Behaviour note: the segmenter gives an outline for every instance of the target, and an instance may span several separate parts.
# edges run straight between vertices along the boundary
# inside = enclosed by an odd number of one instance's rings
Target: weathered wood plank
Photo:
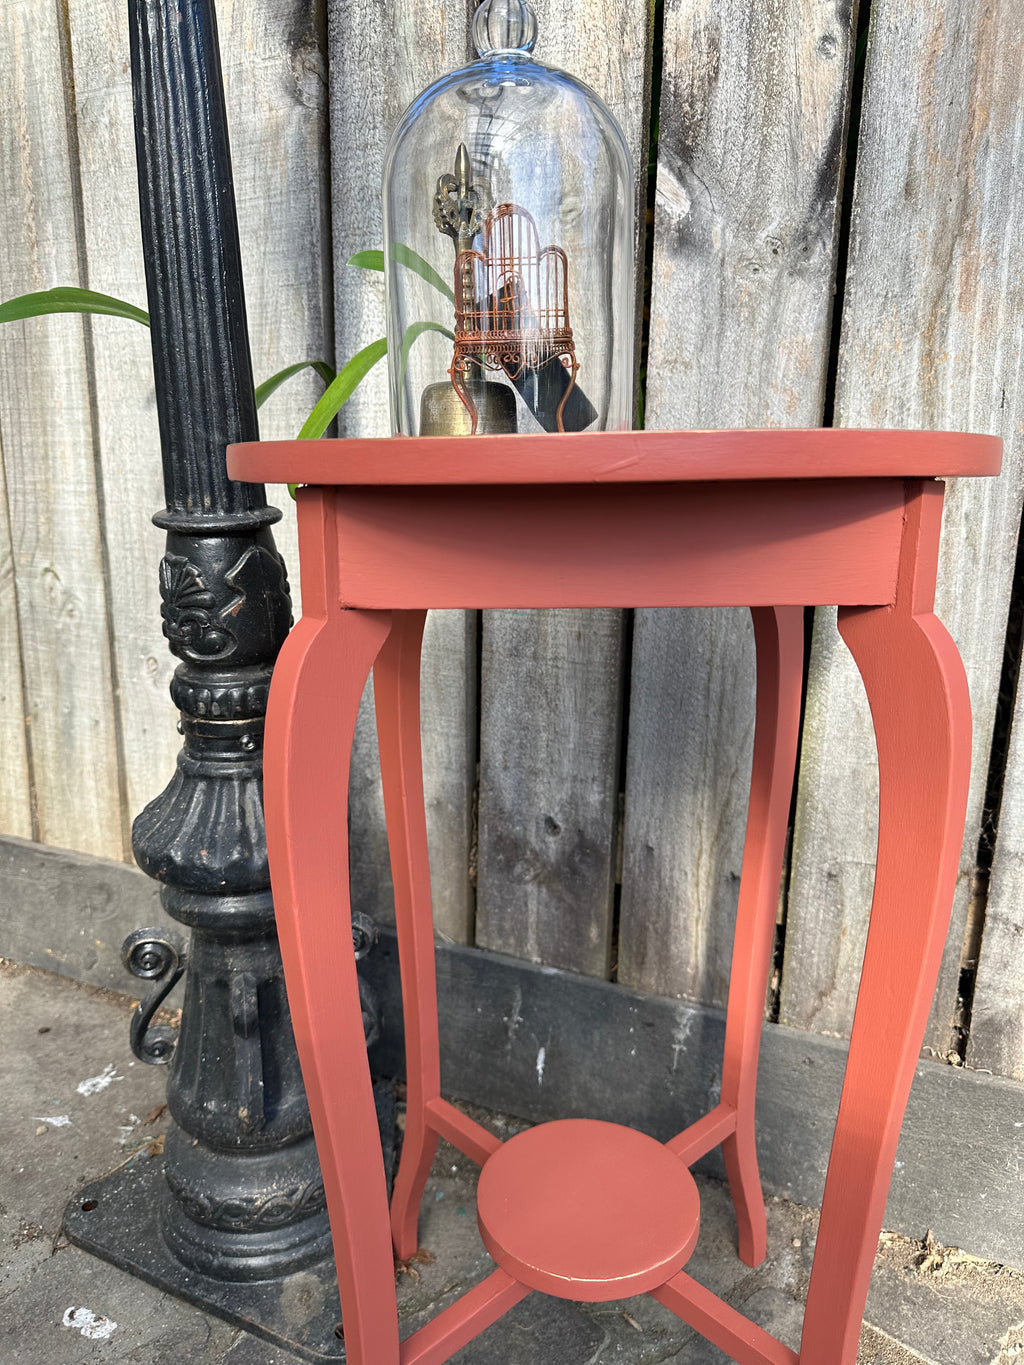
[[[601,976],[611,971],[623,681],[624,619],[622,611],[485,612],[482,653],[477,944],[484,947]]]
[[[621,716],[622,644],[621,614],[616,611],[567,612],[523,611],[484,614],[477,944],[506,953],[603,977],[610,969],[619,771],[616,758]]]
[[[473,940],[475,901],[471,867],[476,761],[476,672],[478,613],[458,611],[430,611],[425,628],[421,672],[425,724],[421,725],[424,780],[435,931],[442,939],[467,944]],[[350,857],[353,906],[383,923],[394,923],[393,889],[386,838],[371,680],[362,700],[350,785],[353,836]],[[425,706],[433,700],[433,709],[428,713]]]
[[[662,994],[717,1004],[726,1002],[753,737],[753,637],[748,613],[742,610],[670,610],[637,612],[634,640],[618,980]]]
[[[116,694],[122,740],[125,816],[128,821],[161,790],[171,775],[180,741],[168,687],[175,662],[162,636],[157,571],[163,537],[149,519],[164,503],[149,331],[130,322],[99,317],[91,325],[95,402],[93,422],[102,492],[103,531],[108,561]],[[127,9],[115,0],[72,0],[67,14],[75,77],[73,92],[80,164],[81,217],[85,246],[81,284],[146,307],[128,52]]]
[[[326,91],[321,12],[298,0],[287,4],[222,2],[218,7],[255,374],[258,382],[294,361],[331,356],[326,183]],[[103,481],[104,532],[110,566],[110,589],[128,815],[133,816],[167,784],[180,743],[167,687],[175,662],[162,638],[157,571],[163,536],[148,520],[163,502],[148,334],[132,324],[103,319],[93,325],[97,446]],[[76,77],[74,87],[81,166],[82,211],[90,287],[145,305],[145,287],[139,226],[126,11],[118,0],[71,0],[70,30]],[[323,385],[310,374],[292,380],[272,398],[261,414],[264,434],[294,436]],[[294,517],[285,489],[276,490],[287,519],[277,534],[287,561],[297,569]]]
[[[1018,689],[1010,748],[1007,762],[998,835],[991,874],[983,933],[976,977],[967,1060],[969,1066],[1024,1081],[1024,879],[1024,689]]]
[[[0,330],[0,411],[3,415],[4,455],[28,716],[30,721],[38,837],[44,842],[119,858],[125,853],[115,726],[103,548],[101,540],[88,377],[87,333],[79,319],[60,317],[7,325]],[[4,91],[5,114],[0,123],[0,201],[4,206],[5,231],[0,232],[0,275],[5,295],[77,281],[81,246],[76,225],[74,128],[68,124],[65,94],[71,74],[57,7],[17,1],[4,7],[0,43],[0,89]]]
[[[423,732],[423,754],[432,894],[437,932],[452,942],[473,942],[475,911],[474,823],[479,719],[477,689],[479,618],[478,612],[432,611],[427,615],[420,683],[424,697],[430,699],[430,721]]]
[[[485,615],[481,715],[480,845],[477,942],[482,945],[599,975],[609,972],[613,923],[624,620],[621,613],[564,612]],[[633,0],[582,15],[578,6],[564,0],[544,7],[536,56],[583,79],[603,97],[620,121],[633,161],[638,199],[645,194],[648,126],[647,101],[637,96],[649,88],[649,5]]]
[[[383,277],[345,264],[355,252],[383,246],[380,198],[385,150],[392,131],[408,104],[428,83],[468,59],[468,15],[464,6],[433,7],[363,0],[329,0],[330,79],[336,346],[339,365],[384,333]],[[477,616],[448,612],[430,614],[424,639],[421,700],[425,784],[436,930],[457,942],[471,942],[475,901],[470,876],[473,789],[477,754],[476,688]],[[388,923],[393,917],[371,692],[367,691],[357,728],[350,790],[352,837],[352,887],[355,906]],[[357,390],[338,418],[340,435],[381,436],[390,433],[385,365],[380,363]]]
[[[661,106],[647,412],[648,427],[813,426],[822,420],[852,41],[850,5],[791,0],[773,6],[669,0],[665,8],[665,63]],[[753,730],[753,642],[746,612],[638,613],[633,662],[618,979],[642,988],[711,1003],[725,1001],[741,858]]]
[[[291,363],[315,359],[334,362],[333,269],[331,236],[327,0],[218,0],[218,15],[254,376],[257,384]],[[295,436],[323,390],[323,382],[308,370],[288,381],[260,410],[260,433],[264,439]],[[295,505],[283,484],[268,486],[268,499],[284,513],[273,534],[289,568],[296,618],[301,612]]]
[[[1017,248],[1024,225],[1024,190],[1019,171],[1024,150],[1024,106],[1018,73],[1006,69],[997,55],[1013,30],[1016,12],[1004,3],[996,16],[998,27],[985,53],[993,70],[980,73],[979,90],[987,85],[984,118],[1000,144],[998,168],[979,167],[992,187],[985,210],[993,215],[992,236],[996,235],[999,216],[1004,221],[998,263],[1004,272],[1004,288],[997,292],[991,280],[977,306],[992,310],[982,361],[982,377],[996,380],[989,390],[992,400],[999,394],[999,427],[1008,444],[1005,464],[1014,489],[1008,491],[998,536],[1004,577],[1013,561],[1014,493],[1019,502],[1020,467],[1024,456],[1022,440],[1021,358],[1024,353],[1024,276]],[[1024,1080],[1024,901],[1024,690],[1018,686],[1012,734],[1004,781],[1002,805],[974,996],[967,1064]],[[983,570],[974,579],[981,591],[988,588]],[[978,612],[999,611],[977,602]],[[988,665],[993,672],[999,665],[995,656]],[[976,251],[983,252],[985,243],[978,241]],[[984,509],[996,510],[991,498]]]
[[[14,562],[11,542],[7,494],[3,465],[2,421],[0,424],[0,831],[27,839],[33,835],[30,766],[28,749]]]
[[[1024,213],[1019,171],[1023,125],[1020,74],[1004,61],[1019,20],[1011,0],[982,7],[965,0],[939,7],[918,6],[907,0],[874,0],[872,14],[836,397],[836,425],[973,430],[1002,434],[1010,441],[1000,480],[962,480],[948,490],[936,607],[964,656],[973,700],[975,739],[968,817],[950,935],[926,1042],[940,1054],[948,1051],[971,877],[976,851],[1024,478],[1019,409],[1024,278],[1018,260]],[[873,738],[861,684],[829,618],[821,618],[813,645],[793,859],[782,998],[783,1021],[822,1032],[848,1033],[873,881],[877,814],[877,782]]]

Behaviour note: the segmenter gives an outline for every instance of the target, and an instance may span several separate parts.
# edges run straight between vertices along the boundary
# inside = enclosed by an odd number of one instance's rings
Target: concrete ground
[[[127,1047],[128,1005],[123,998],[27,968],[0,963],[0,1036],[3,1040],[4,1103],[0,1115],[0,1365],[291,1365],[297,1357],[175,1299],[67,1244],[60,1229],[63,1207],[82,1185],[126,1162],[157,1159],[167,1121],[162,1105],[165,1075],[132,1059]],[[868,1365],[1024,1365],[1024,1274],[931,1244],[885,1235],[880,1242],[858,1361]],[[460,1365],[720,1365],[727,1359],[649,1298],[583,1307],[533,1295],[453,1359]],[[769,1204],[769,1261],[752,1271],[736,1259],[731,1211],[724,1186],[702,1180],[702,1237],[688,1270],[794,1348],[797,1344],[815,1234],[814,1212],[776,1199]],[[423,1257],[397,1277],[402,1315],[410,1323],[429,1315],[489,1270],[473,1216],[473,1166],[444,1143],[424,1200]],[[506,1135],[515,1121],[483,1115]]]

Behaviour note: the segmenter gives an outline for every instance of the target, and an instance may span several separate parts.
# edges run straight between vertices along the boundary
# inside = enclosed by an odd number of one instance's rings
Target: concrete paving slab
[[[237,1334],[228,1325],[206,1316],[70,1246],[50,1257],[3,1307],[6,1324],[17,1323],[20,1338],[8,1345],[9,1354],[0,1356],[14,1365],[109,1365],[180,1365],[183,1360],[211,1365],[221,1360]]]
[[[802,1304],[790,1294],[782,1290],[766,1286],[743,1298],[732,1298],[733,1304],[752,1320],[794,1350],[798,1348],[802,1321]],[[674,1365],[726,1365],[730,1358],[703,1338],[696,1339],[671,1359]]]
[[[863,1329],[859,1346],[859,1365],[937,1365],[933,1361],[897,1341],[886,1333],[866,1322]]]
[[[893,1236],[882,1236],[866,1309],[868,1321],[942,1365],[1015,1365],[1024,1359],[1024,1274],[927,1241],[924,1245]]]
[[[167,1075],[134,1060],[127,1047],[129,1003],[122,997],[38,971],[5,967],[0,980],[0,1035],[4,1039],[5,1100],[0,1116],[0,1203],[22,1219],[41,1225],[51,1238],[56,1234],[65,1202],[81,1184],[161,1142],[167,1123],[163,1105]]]
[[[0,1365],[262,1365],[296,1365],[298,1357],[237,1329],[66,1244],[59,1228],[65,1202],[85,1183],[128,1161],[159,1161],[165,1075],[132,1060],[127,1045],[129,1003],[123,998],[38,971],[1,964],[0,1027],[4,1041],[4,1104],[0,1114]],[[860,1365],[1024,1365],[1024,1275],[941,1247],[886,1235],[879,1248],[859,1358]],[[535,1294],[456,1356],[452,1365],[718,1365],[728,1359],[648,1297],[601,1305],[575,1305]],[[815,1236],[815,1212],[777,1198],[768,1201],[769,1259],[761,1268],[746,1268],[735,1255],[735,1228],[727,1188],[701,1176],[702,1232],[689,1272],[789,1344],[797,1346]],[[490,1271],[477,1230],[474,1199],[476,1168],[464,1157],[443,1143],[427,1187],[420,1232],[424,1254],[398,1273],[397,1288],[404,1335]],[[472,1111],[504,1138],[525,1125],[519,1120]]]

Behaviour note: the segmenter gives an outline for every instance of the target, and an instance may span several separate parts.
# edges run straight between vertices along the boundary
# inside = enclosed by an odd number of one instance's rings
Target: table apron
[[[425,487],[339,487],[330,491],[337,535],[338,599],[344,608],[468,608],[765,605],[809,604],[878,605],[894,602],[906,502],[924,481],[867,478],[670,484]]]

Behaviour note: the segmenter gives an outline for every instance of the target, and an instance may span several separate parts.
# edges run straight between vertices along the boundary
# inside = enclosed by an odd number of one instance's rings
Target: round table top
[[[337,486],[409,486],[684,482],[693,481],[876,478],[881,477],[919,478],[998,474],[1001,465],[1002,441],[998,437],[950,432],[863,430],[845,428],[775,429],[760,430],[603,432],[571,434],[528,434],[454,438],[441,437],[249,442],[228,447],[228,472],[235,480]]]
[[[697,1242],[700,1215],[699,1196],[693,1177],[681,1159],[656,1140],[634,1129],[597,1120],[571,1119],[544,1123],[514,1136],[487,1159],[481,1171],[477,1194],[477,1215],[483,1241],[492,1258],[513,1277],[532,1289],[581,1302],[603,1302],[649,1291],[667,1282],[687,1262]]]

